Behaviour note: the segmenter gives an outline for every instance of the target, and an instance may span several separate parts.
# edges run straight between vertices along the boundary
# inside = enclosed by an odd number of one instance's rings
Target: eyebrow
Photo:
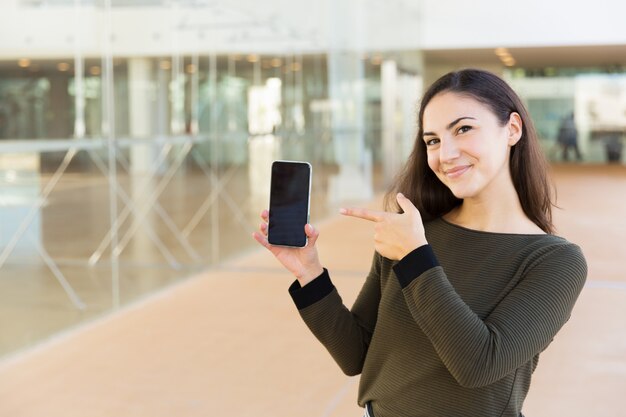
[[[446,128],[448,130],[450,129],[462,120],[467,119],[477,120],[473,117],[465,116],[457,119],[456,119],[447,125]],[[423,136],[436,136],[436,134],[432,132],[425,132],[424,131]]]

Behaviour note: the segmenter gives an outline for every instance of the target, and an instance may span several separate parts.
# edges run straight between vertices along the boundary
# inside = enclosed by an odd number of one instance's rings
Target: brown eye
[[[425,142],[427,146],[433,146],[439,143],[441,141],[437,138],[431,138],[433,139],[429,139]]]
[[[471,130],[472,128],[471,126],[465,125],[463,126],[462,126],[456,131],[459,133],[465,133]]]

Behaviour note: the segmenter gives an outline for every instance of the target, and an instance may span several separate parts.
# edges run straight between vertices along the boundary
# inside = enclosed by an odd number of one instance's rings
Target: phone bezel
[[[271,218],[271,213],[272,201],[271,197],[272,193],[271,190],[272,178],[273,180],[274,164],[277,163],[282,163],[293,164],[306,165],[308,168],[309,176],[308,180],[307,203],[307,216],[306,223],[308,224],[310,220],[311,189],[312,185],[312,166],[309,162],[305,161],[283,160],[274,160],[271,165],[270,186],[270,199],[269,204],[270,216]],[[270,230],[269,223],[270,219],[268,216],[268,241],[271,245],[276,246],[298,248],[302,248],[308,246],[308,236],[305,235],[304,246],[297,246],[287,245],[272,243],[270,240]]]

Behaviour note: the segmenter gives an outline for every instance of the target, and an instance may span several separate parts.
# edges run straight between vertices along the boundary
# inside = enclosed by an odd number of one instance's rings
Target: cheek
[[[499,168],[508,161],[509,147],[504,138],[498,141],[494,141],[491,147],[480,150],[481,154],[485,156],[486,161],[495,168]]]
[[[437,152],[432,151],[427,153],[427,162],[430,169],[436,173],[438,172],[439,166],[439,157]]]

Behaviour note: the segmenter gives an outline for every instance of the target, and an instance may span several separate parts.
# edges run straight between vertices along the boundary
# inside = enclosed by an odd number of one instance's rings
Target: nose
[[[439,151],[440,161],[444,163],[454,160],[460,156],[460,151],[456,142],[455,138],[442,138],[440,143],[440,147]]]

